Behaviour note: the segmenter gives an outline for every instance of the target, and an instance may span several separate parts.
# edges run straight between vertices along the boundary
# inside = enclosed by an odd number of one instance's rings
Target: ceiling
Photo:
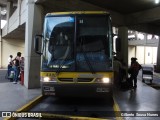
[[[0,7],[6,7],[7,2],[9,1],[13,3],[17,3],[18,0],[0,0]]]
[[[128,14],[141,11],[154,8],[160,6],[160,4],[155,4],[155,0],[81,0],[95,5],[97,5],[104,8],[118,12],[122,14]]]
[[[118,12],[122,14],[128,14],[136,12],[145,10],[154,8],[160,6],[160,4],[155,4],[155,2],[154,2],[155,0],[80,0],[82,1],[90,3],[101,7],[107,9]],[[0,0],[0,6],[2,7],[6,7],[7,1],[12,1],[13,3],[19,1],[17,0]],[[37,0],[40,1],[48,1],[46,0]]]
[[[159,4],[155,4],[155,0],[77,0],[78,1],[80,1],[91,4],[97,6],[98,6],[107,10],[107,9],[113,11],[117,12],[118,13],[122,13],[120,14],[125,15],[129,14],[146,10],[151,9],[158,7],[160,7],[160,2]],[[57,8],[62,11],[65,9],[66,10],[73,10],[71,9],[75,7],[76,11],[77,10],[85,8],[85,4],[79,5],[80,2],[76,3],[76,1],[74,0],[74,3],[73,2],[73,0],[37,0],[37,4],[39,2],[40,4],[45,5],[46,8],[49,9],[53,9],[54,6],[55,10]],[[12,1],[14,3],[18,1],[19,0],[0,0],[0,7],[5,8],[7,4],[7,1]],[[160,28],[160,20],[156,20],[146,24],[150,25],[155,26]],[[24,31],[25,27],[26,26],[21,26],[20,29],[21,31],[22,27]],[[65,7],[70,4],[72,5],[68,6],[70,7]],[[59,7],[62,6],[64,6],[64,9],[63,8]],[[71,8],[70,6],[72,6],[74,7]],[[11,33],[10,36],[13,36]],[[18,31],[19,33],[19,28]]]
[[[0,0],[0,7],[5,7],[6,5],[7,0]]]

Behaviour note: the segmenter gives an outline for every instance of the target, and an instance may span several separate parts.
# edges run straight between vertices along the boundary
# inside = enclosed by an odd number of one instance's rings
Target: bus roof
[[[109,14],[109,12],[105,11],[72,11],[68,12],[55,12],[49,13],[45,16],[59,15],[70,15],[73,14],[71,15],[78,14]]]

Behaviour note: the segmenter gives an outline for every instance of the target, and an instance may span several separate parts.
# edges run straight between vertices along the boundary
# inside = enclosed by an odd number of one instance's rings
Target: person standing
[[[8,62],[11,63],[13,58],[13,56],[11,54],[8,59]]]
[[[8,65],[7,76],[10,80],[10,78],[9,78],[12,67],[13,63],[12,58],[13,60],[13,56],[11,54],[8,59]]]
[[[132,83],[133,88],[137,88],[137,78],[139,71],[142,67],[137,61],[137,58],[133,58],[132,56],[131,61],[131,65],[129,69],[130,73],[130,80]],[[133,80],[134,82],[134,87],[133,84]]]
[[[24,57],[21,57],[20,62],[20,75],[21,83],[23,86],[24,82]]]
[[[15,76],[14,77],[14,82],[12,83],[16,84],[18,81],[18,80],[20,73],[20,64],[21,52],[17,52],[17,55],[13,61],[15,62],[14,67]]]

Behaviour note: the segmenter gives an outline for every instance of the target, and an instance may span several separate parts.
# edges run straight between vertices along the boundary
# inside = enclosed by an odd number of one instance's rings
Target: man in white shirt
[[[9,63],[13,61],[12,60],[13,56],[11,54],[8,59],[9,64],[11,64]]]
[[[8,59],[8,69],[7,74],[8,72],[8,78],[9,78],[11,71],[13,63],[12,59],[13,57],[11,54]]]

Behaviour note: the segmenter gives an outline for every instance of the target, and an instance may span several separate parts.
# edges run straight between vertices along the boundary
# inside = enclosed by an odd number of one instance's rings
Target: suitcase
[[[125,90],[129,90],[129,89],[133,88],[133,84],[131,80],[129,79],[131,78],[127,78],[126,81],[122,82],[121,83],[121,89]]]

